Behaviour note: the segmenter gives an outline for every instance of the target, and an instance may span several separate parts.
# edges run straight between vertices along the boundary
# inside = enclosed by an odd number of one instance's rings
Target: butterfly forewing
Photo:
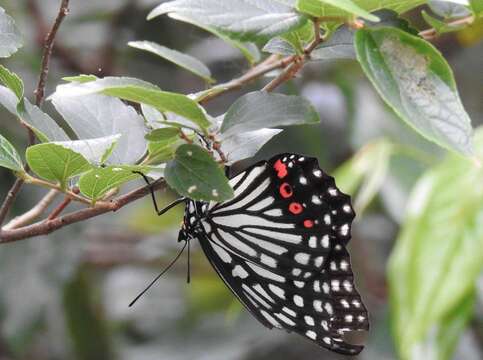
[[[349,197],[338,190],[333,179],[320,169],[316,159],[293,154],[281,154],[266,162],[260,162],[230,180],[236,196],[228,202],[203,204],[197,213],[202,229],[197,235],[204,251],[217,272],[234,293],[256,318],[268,327],[276,327],[296,332],[331,350],[348,354],[355,354],[361,351],[362,347],[345,342],[343,336],[346,331],[368,329],[367,312],[354,286],[349,256],[345,247],[350,238],[350,227],[354,216]]]

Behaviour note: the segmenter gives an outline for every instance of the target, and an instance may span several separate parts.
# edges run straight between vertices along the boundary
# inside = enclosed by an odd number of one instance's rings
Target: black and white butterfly
[[[179,235],[179,240],[188,242],[192,239],[198,239],[205,254],[216,271],[233,293],[260,322],[269,328],[278,328],[297,333],[330,350],[340,353],[354,355],[359,353],[364,347],[346,342],[344,334],[353,331],[367,331],[369,327],[367,311],[355,286],[348,252],[346,246],[351,236],[351,223],[355,215],[348,196],[335,187],[334,179],[321,170],[316,159],[294,154],[280,154],[267,161],[259,162],[229,180],[236,194],[233,199],[223,202],[207,202],[187,200],[184,220]]]

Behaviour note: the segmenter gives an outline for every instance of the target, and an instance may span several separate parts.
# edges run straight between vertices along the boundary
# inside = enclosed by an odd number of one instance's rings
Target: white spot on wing
[[[302,307],[304,306],[304,302],[303,298],[299,295],[294,295],[293,300],[296,306],[297,305],[298,307]]]
[[[318,247],[317,246],[317,237],[315,236],[310,236],[309,241],[309,247],[314,248]]]
[[[270,216],[279,217],[283,215],[282,210],[277,208],[275,208],[264,212],[265,215]]]
[[[223,262],[227,263],[231,263],[232,259],[228,252],[219,246],[213,246],[214,251],[216,252]]]
[[[266,279],[272,280],[277,282],[281,282],[281,283],[285,282],[285,278],[272,272],[261,267],[257,265],[249,263],[247,263],[247,267],[248,266],[253,270],[260,276]]]
[[[264,310],[260,310],[261,313],[267,320],[271,325],[278,328],[282,328],[282,327],[278,321],[276,320],[269,314],[265,311]]]
[[[310,259],[310,255],[306,253],[297,253],[294,258],[296,262],[297,262],[303,265],[307,265]]]
[[[319,312],[323,312],[322,303],[322,301],[320,300],[315,300],[314,299],[313,304],[315,311]]]
[[[232,271],[232,276],[235,277],[239,277],[243,279],[247,278],[249,275],[249,274],[242,266],[238,265],[236,265]]]
[[[278,286],[273,284],[269,284],[268,286],[271,291],[277,296],[282,299],[285,299],[285,291],[281,288]]]
[[[307,337],[313,340],[316,340],[317,336],[317,335],[314,331],[310,330],[309,330],[305,333]]]
[[[247,210],[252,211],[258,211],[263,209],[267,207],[273,203],[275,199],[272,197],[268,197],[256,203],[248,208]]]
[[[323,203],[322,202],[320,198],[318,197],[320,196],[314,195],[313,195],[311,199],[312,203],[317,204],[315,205],[319,205]]]
[[[314,326],[315,325],[314,318],[308,315],[307,315],[303,317],[305,318],[304,319],[307,325],[312,326]]]
[[[277,261],[273,258],[262,253],[260,259],[260,261],[264,264],[273,268],[276,268],[277,264]]]
[[[275,316],[279,318],[282,321],[288,325],[293,326],[294,326],[297,324],[285,315],[282,313],[275,313]]]

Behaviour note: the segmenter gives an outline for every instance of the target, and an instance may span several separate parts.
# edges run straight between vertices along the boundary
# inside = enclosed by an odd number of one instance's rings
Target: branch
[[[160,179],[151,184],[132,191],[127,194],[109,202],[98,203],[96,206],[79,210],[53,219],[47,219],[34,224],[17,229],[9,230],[2,230],[0,233],[0,243],[7,243],[17,241],[36,236],[42,235],[46,235],[67,225],[75,223],[110,212],[115,212],[128,204],[146,196],[151,193],[151,188],[155,191],[165,187],[164,179]]]
[[[35,206],[28,211],[21,215],[13,219],[2,228],[5,230],[9,230],[21,227],[30,223],[41,215],[46,209],[55,199],[59,192],[56,190],[50,190]]]
[[[2,205],[0,209],[0,226],[2,225],[17,195],[24,183],[24,180],[20,178],[17,178],[15,182],[7,194]]]
[[[35,90],[36,100],[36,105],[39,106],[43,100],[46,81],[48,73],[49,58],[51,57],[53,43],[58,29],[63,19],[68,14],[68,6],[69,0],[62,0],[61,6],[58,14],[53,26],[46,39],[45,44],[45,49],[42,60],[42,65],[37,89]],[[9,191],[0,209],[0,226],[3,224],[8,213],[24,183],[23,179],[18,178]],[[28,129],[29,145],[33,145],[35,141],[35,134],[29,127]],[[28,166],[25,170],[28,171]]]
[[[240,77],[232,80],[226,83],[213,87],[207,95],[198,100],[199,104],[204,104],[209,101],[225,93],[239,88],[245,85],[274,70],[287,67],[290,64],[296,59],[296,56],[292,55],[279,60],[274,62],[269,62],[268,64],[264,61]],[[267,58],[272,60],[272,57]]]
[[[473,23],[475,19],[475,17],[471,15],[466,17],[458,19],[454,21],[450,22],[447,23],[448,26],[454,26],[456,27],[462,25],[469,25]],[[418,33],[420,34],[418,35],[425,39],[428,40],[434,39],[438,34],[437,30],[434,28],[429,28],[431,29],[424,30]]]
[[[69,0],[62,0],[60,8],[54,23],[51,29],[47,35],[44,44],[44,48],[41,65],[41,70],[38,85],[35,91],[36,99],[36,105],[40,106],[44,98],[44,94],[47,76],[48,75],[50,58],[54,44],[55,37],[60,26],[63,20],[68,13]]]
[[[324,40],[320,35],[320,20],[315,20],[313,24],[314,28],[314,38],[312,42],[304,49],[304,55],[295,57],[293,61],[289,67],[275,78],[262,89],[265,91],[270,92],[282,84],[288,81],[293,78],[304,65],[306,61],[310,59],[311,52]]]
[[[66,195],[61,203],[48,215],[47,219],[50,220],[54,219],[55,218],[60,215],[63,210],[72,202],[72,198],[70,196]],[[76,187],[72,192],[76,194],[77,194],[81,191]]]

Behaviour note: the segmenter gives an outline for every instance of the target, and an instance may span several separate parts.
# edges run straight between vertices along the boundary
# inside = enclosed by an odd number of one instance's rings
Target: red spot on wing
[[[291,186],[287,183],[283,183],[280,187],[279,189],[280,193],[283,198],[288,198],[292,196],[293,195],[293,191]]]
[[[294,214],[300,214],[303,210],[303,208],[301,204],[296,202],[292,202],[289,206],[289,211],[293,213]]]
[[[312,220],[305,220],[303,224],[304,226],[304,227],[308,228],[312,228],[314,224]]]
[[[279,158],[275,163],[274,166],[274,168],[277,172],[277,176],[282,179],[283,178],[287,175],[288,171],[287,170],[287,166],[284,164],[282,162]]]

